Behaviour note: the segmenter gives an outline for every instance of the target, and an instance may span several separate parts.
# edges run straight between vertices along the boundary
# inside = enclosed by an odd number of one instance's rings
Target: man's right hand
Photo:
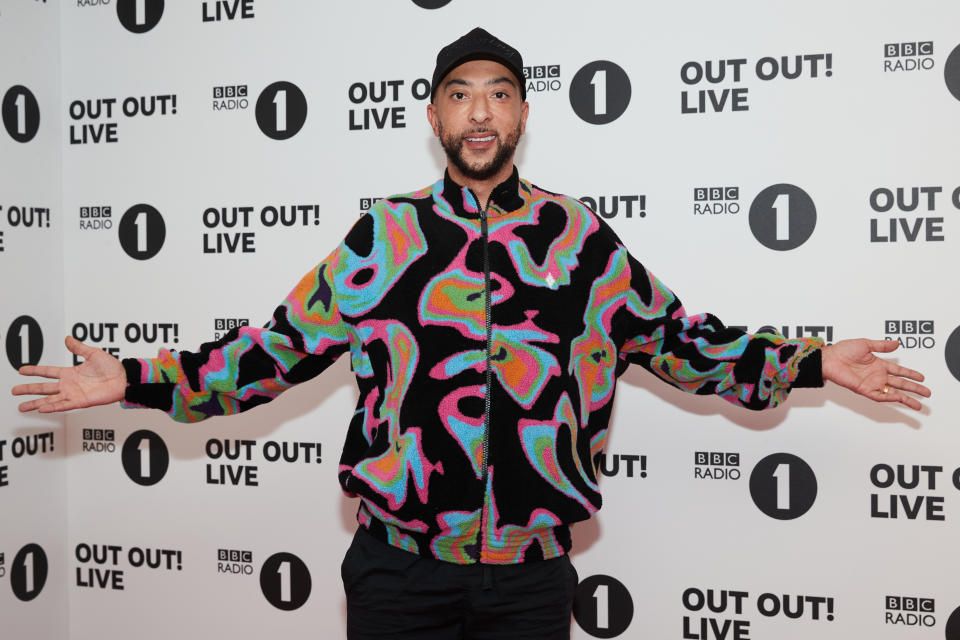
[[[53,382],[31,383],[13,386],[12,395],[41,395],[46,397],[27,401],[18,405],[21,412],[37,411],[41,413],[50,413],[113,403],[123,398],[127,383],[125,370],[119,360],[100,349],[85,345],[69,335],[64,342],[71,352],[84,358],[84,362],[73,367],[39,366],[22,366],[18,373],[27,376],[38,376],[57,380]]]

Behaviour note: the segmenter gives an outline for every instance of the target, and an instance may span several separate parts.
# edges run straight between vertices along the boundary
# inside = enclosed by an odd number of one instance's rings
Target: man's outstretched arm
[[[18,372],[25,376],[37,376],[52,379],[56,382],[28,383],[15,386],[12,390],[13,395],[38,395],[42,397],[23,402],[18,407],[21,412],[37,411],[41,413],[49,413],[108,404],[122,400],[127,384],[125,370],[118,359],[100,349],[84,344],[72,337],[66,337],[67,350],[85,359],[81,364],[73,367],[43,366],[22,366]]]
[[[31,366],[21,368],[21,373],[49,378],[55,381],[18,385],[13,390],[14,395],[38,394],[45,397],[21,403],[20,411],[55,412],[122,401],[125,407],[158,408],[177,421],[194,422],[213,416],[234,414],[269,401],[291,386],[317,375],[348,349],[348,333],[339,313],[333,291],[331,269],[337,258],[335,253],[309,272],[274,312],[271,322],[264,328],[242,327],[230,331],[219,340],[204,344],[195,352],[162,349],[158,358],[117,360],[104,352],[67,338],[68,350],[87,359],[77,367]]]

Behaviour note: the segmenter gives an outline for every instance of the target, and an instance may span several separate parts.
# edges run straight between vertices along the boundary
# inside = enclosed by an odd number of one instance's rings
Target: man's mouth
[[[493,135],[488,135],[480,137],[475,136],[471,137],[471,136],[466,137],[466,141],[474,143],[479,143],[488,142],[492,140],[497,136]]]

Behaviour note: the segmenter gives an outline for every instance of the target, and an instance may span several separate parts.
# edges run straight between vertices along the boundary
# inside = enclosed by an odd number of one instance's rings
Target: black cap
[[[526,100],[526,90],[521,53],[478,26],[462,37],[446,46],[438,53],[431,86],[431,101],[433,101],[441,80],[455,67],[465,62],[473,60],[492,60],[505,66],[516,76],[521,92],[522,99]]]

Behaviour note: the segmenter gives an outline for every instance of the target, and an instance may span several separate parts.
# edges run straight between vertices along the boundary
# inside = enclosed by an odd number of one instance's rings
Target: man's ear
[[[427,118],[433,131],[435,136],[439,137],[440,134],[439,129],[439,121],[435,105],[432,103],[427,104]]]
[[[525,133],[525,129],[526,123],[529,113],[529,103],[525,101],[522,106],[521,125],[521,134]]]

